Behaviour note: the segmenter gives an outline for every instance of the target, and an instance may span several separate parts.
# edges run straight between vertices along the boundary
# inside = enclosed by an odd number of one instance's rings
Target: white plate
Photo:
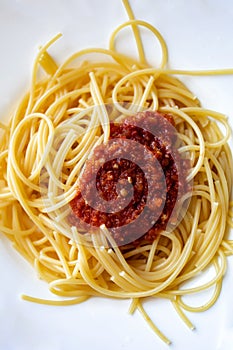
[[[165,345],[155,336],[138,313],[133,316],[127,315],[128,301],[119,301],[94,298],[80,305],[65,307],[42,306],[20,300],[20,294],[24,293],[40,297],[53,298],[48,291],[46,283],[38,280],[33,270],[11,247],[8,241],[0,236],[0,273],[1,277],[0,298],[0,349],[9,350],[40,350],[109,349],[113,350],[126,349],[168,349]],[[127,19],[125,11],[120,0],[72,0],[68,1],[60,0],[0,0],[0,118],[6,120],[28,87],[33,59],[39,45],[44,43],[58,32],[62,32],[65,36],[50,49],[60,63],[68,55],[77,50],[91,46],[106,47],[110,33],[118,25]],[[160,30],[168,44],[170,66],[174,68],[191,69],[203,69],[233,67],[233,2],[229,0],[155,0],[131,0],[131,4],[137,18],[150,22]],[[194,333],[188,330],[167,302],[158,300],[146,303],[146,308],[154,321],[172,341],[171,349],[227,350],[232,349],[233,339],[233,308],[232,303],[233,277],[233,258],[228,258],[229,264],[219,301],[207,312],[187,315],[196,326]],[[228,77],[186,77],[182,79],[200,99],[204,107],[226,113],[233,122],[232,96],[233,88],[233,76]],[[153,43],[146,42],[151,60],[155,57],[152,51]],[[120,48],[127,49],[127,41]],[[124,37],[129,39],[129,33]]]

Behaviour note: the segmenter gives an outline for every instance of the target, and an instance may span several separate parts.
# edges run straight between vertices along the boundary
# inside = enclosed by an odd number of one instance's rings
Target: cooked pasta
[[[196,312],[206,310],[214,304],[220,293],[222,281],[227,267],[227,256],[233,254],[233,241],[228,238],[229,230],[232,225],[232,157],[228,142],[231,132],[227,117],[220,113],[202,108],[198,98],[175,76],[184,74],[195,75],[232,74],[233,69],[210,71],[188,71],[167,69],[167,46],[161,34],[151,25],[141,20],[136,20],[126,0],[124,4],[130,19],[118,27],[111,36],[108,49],[87,49],[79,51],[71,56],[59,67],[48,53],[49,47],[59,38],[60,34],[40,48],[34,63],[30,88],[7,125],[0,123],[3,135],[0,142],[0,207],[0,231],[10,239],[15,249],[33,265],[39,277],[48,282],[50,291],[63,299],[49,300],[23,295],[23,299],[51,305],[68,305],[82,302],[92,296],[131,299],[130,314],[138,309],[158,335],[166,342],[171,342],[152,322],[143,307],[143,300],[148,297],[167,298],[189,328],[195,328],[185,315],[184,310]],[[184,217],[173,230],[163,230],[152,243],[145,240],[136,245],[131,243],[118,247],[106,225],[101,225],[98,233],[81,231],[67,219],[71,211],[69,203],[76,197],[77,185],[87,160],[95,148],[107,142],[110,134],[110,122],[117,122],[146,109],[173,116],[176,130],[182,142],[179,153],[189,152],[191,168],[187,179],[192,182],[192,191],[185,194],[189,204]],[[148,66],[139,32],[140,25],[151,31],[160,45],[162,56],[160,65],[156,67]],[[114,47],[120,30],[128,26],[132,28],[137,44],[139,56],[138,60],[120,54]],[[207,303],[198,307],[189,306],[181,299],[185,295],[201,292],[215,285],[215,291]],[[198,286],[185,288],[185,284],[211,265],[215,268],[215,276]],[[103,59],[98,61],[85,59],[89,55],[94,56],[101,54]],[[43,79],[37,79],[38,70],[42,67],[45,72]]]

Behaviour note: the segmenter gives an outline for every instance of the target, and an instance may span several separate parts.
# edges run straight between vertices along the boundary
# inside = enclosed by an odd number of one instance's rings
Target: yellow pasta
[[[59,66],[48,53],[49,47],[59,38],[59,34],[40,49],[34,64],[30,89],[7,125],[0,123],[3,135],[0,142],[0,231],[10,239],[16,250],[33,265],[39,277],[48,282],[50,291],[64,300],[45,300],[30,296],[22,295],[24,300],[53,305],[68,305],[82,302],[92,296],[106,297],[132,300],[129,312],[133,313],[137,309],[162,340],[169,344],[170,340],[154,325],[142,306],[144,298],[150,297],[165,298],[170,300],[175,309],[190,329],[194,327],[183,311],[204,311],[213,305],[220,293],[222,280],[227,268],[227,256],[233,254],[233,243],[228,238],[229,228],[233,227],[231,194],[233,166],[231,153],[228,143],[231,131],[226,116],[220,113],[202,108],[198,100],[175,75],[202,75],[233,74],[233,69],[209,71],[188,71],[167,69],[167,47],[160,33],[148,23],[135,19],[128,2],[123,0],[130,20],[118,27],[111,36],[108,49],[87,49],[75,53]],[[119,121],[125,116],[132,115],[141,110],[150,110],[173,114],[176,129],[183,143],[180,152],[190,152],[191,170],[187,179],[193,181],[193,192],[186,195],[191,200],[186,214],[173,232],[163,232],[153,243],[143,242],[138,246],[117,247],[106,227],[101,227],[99,236],[91,233],[86,237],[66,220],[70,211],[69,204],[76,194],[77,182],[87,159],[97,145],[107,142],[109,137],[110,121]],[[162,56],[160,67],[150,67],[147,63],[140,36],[140,25],[146,28],[154,34],[160,45]],[[138,48],[139,60],[130,58],[117,52],[115,48],[115,41],[122,28],[132,27]],[[215,285],[215,291],[206,304],[195,308],[186,304],[182,299],[184,295],[201,292]],[[185,288],[185,282],[190,281],[200,272],[211,266],[215,268],[215,277],[196,287]],[[82,55],[103,54],[103,61],[82,61]],[[40,67],[45,70],[44,78],[37,81],[37,74]],[[226,132],[221,132],[220,123]]]

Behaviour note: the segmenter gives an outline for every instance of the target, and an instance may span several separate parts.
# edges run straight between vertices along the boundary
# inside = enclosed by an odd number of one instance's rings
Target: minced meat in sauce
[[[174,208],[178,200],[187,190],[187,185],[185,180],[187,173],[187,162],[179,156],[176,145],[177,137],[175,130],[173,117],[169,114],[164,114],[150,111],[140,112],[133,116],[127,117],[120,123],[110,123],[109,143],[100,145],[95,148],[92,157],[86,161],[84,170],[79,182],[76,195],[70,204],[72,211],[70,218],[71,223],[81,229],[95,232],[97,228],[104,224],[111,233],[119,246],[132,242],[137,244],[142,240],[152,242],[162,230],[166,229],[169,223],[177,220],[177,212]]]

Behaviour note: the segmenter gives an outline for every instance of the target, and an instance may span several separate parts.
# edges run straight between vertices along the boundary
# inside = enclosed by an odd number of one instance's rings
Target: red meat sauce
[[[75,198],[70,203],[71,209],[70,222],[82,231],[97,232],[99,227],[104,224],[111,233],[116,242],[120,246],[130,243],[137,245],[142,241],[153,242],[160,232],[167,229],[169,223],[177,221],[178,212],[175,208],[177,202],[188,189],[186,178],[188,167],[187,160],[181,158],[176,147],[177,138],[173,115],[147,111],[125,118],[121,123],[111,123],[109,142],[96,147],[90,159],[86,161],[85,167],[79,182]]]

